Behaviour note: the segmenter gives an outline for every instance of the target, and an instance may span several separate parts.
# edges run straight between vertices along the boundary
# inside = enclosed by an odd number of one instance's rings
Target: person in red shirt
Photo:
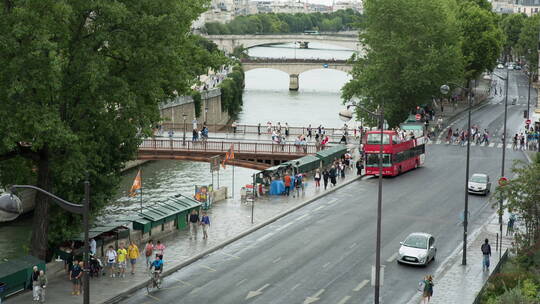
[[[283,179],[284,184],[285,188],[285,193],[288,197],[290,193],[291,179],[290,175],[287,173],[286,173]]]

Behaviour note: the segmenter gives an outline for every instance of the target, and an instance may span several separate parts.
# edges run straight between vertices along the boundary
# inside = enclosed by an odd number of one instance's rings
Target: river
[[[321,68],[299,74],[299,92],[289,92],[289,76],[281,71],[266,69],[251,70],[246,73],[243,110],[239,115],[238,123],[259,124],[265,125],[267,121],[287,123],[292,126],[322,124],[328,127],[337,127],[343,125],[336,114],[343,107],[340,97],[340,88],[351,78],[347,74],[334,70]],[[205,185],[213,183],[208,163],[184,161],[156,161],[147,163],[142,166],[143,193],[143,204],[150,204],[161,201],[172,195],[179,193],[189,196],[194,194],[195,185]],[[300,49],[290,44],[249,48],[249,56],[279,58],[297,58],[348,59],[353,51],[318,43],[311,43],[308,49]],[[31,226],[31,215],[11,223],[0,225],[0,260],[16,256],[27,250]],[[130,198],[127,194],[138,170],[130,170],[125,173],[119,186],[115,197],[102,213],[98,221],[105,222],[112,218],[125,217],[136,214],[140,207],[139,197]],[[239,199],[241,186],[250,183],[255,170],[235,167],[235,198]],[[232,167],[228,166],[225,170],[220,170],[219,185],[232,187]],[[217,175],[214,173],[214,185],[217,186]]]

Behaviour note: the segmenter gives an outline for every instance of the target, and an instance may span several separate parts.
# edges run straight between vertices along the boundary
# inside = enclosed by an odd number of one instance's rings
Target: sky
[[[306,2],[310,3],[319,4],[331,5],[333,1],[334,0],[300,0],[300,2],[308,1]],[[280,0],[281,2],[285,2],[287,0]],[[335,1],[338,2],[338,0]]]

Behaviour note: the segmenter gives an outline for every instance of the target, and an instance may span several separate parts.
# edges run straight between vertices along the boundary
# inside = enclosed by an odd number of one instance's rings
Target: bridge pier
[[[290,74],[290,79],[289,90],[292,91],[298,91],[299,87],[299,74]]]

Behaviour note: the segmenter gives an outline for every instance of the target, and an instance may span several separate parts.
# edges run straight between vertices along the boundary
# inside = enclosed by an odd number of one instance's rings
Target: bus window
[[[366,167],[378,167],[379,155],[378,153],[369,153],[368,155],[367,153],[366,163]],[[383,154],[383,167],[389,167],[392,165],[391,158],[391,154]]]
[[[367,144],[380,144],[380,133],[371,133],[367,135]],[[390,135],[388,134],[383,134],[383,144],[389,144],[390,142]]]

